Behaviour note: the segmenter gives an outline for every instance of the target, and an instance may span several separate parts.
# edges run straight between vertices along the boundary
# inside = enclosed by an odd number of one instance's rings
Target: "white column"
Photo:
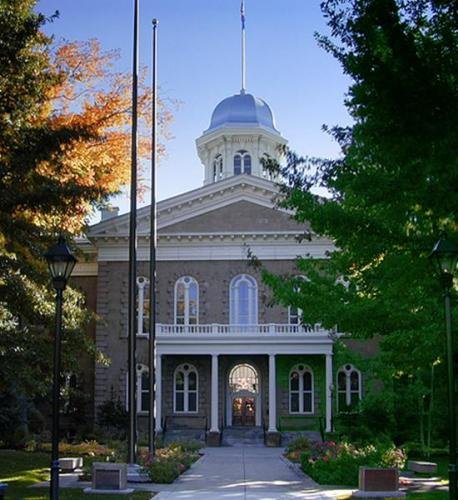
[[[269,355],[269,423],[268,432],[277,432],[276,423],[276,374],[275,355]]]
[[[218,355],[213,354],[212,357],[211,380],[211,425],[210,432],[219,432],[218,421],[218,407],[219,403],[218,398]]]
[[[332,431],[332,390],[333,379],[332,354],[326,354],[326,415],[326,424],[325,429],[327,433]]]
[[[156,398],[155,407],[155,428],[156,432],[162,432],[162,396],[162,371],[161,362],[162,356],[156,353],[155,368],[155,381],[156,389],[155,394]]]

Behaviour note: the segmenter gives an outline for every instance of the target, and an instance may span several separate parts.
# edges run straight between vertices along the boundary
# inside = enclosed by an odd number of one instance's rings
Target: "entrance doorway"
[[[255,426],[256,424],[255,420],[256,410],[255,398],[251,397],[241,397],[239,398],[235,397],[232,401],[232,426]]]
[[[227,389],[226,406],[227,410],[226,417],[226,425],[231,426],[260,426],[261,422],[260,385],[257,370],[250,364],[244,363],[234,366],[230,372]]]

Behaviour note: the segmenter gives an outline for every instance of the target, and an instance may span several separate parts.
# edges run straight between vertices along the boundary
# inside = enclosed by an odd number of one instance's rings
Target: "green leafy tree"
[[[0,3],[0,66],[2,70],[0,78],[0,383],[0,392],[13,391],[20,394],[37,394],[46,391],[49,381],[52,339],[53,296],[48,287],[48,278],[42,256],[55,236],[56,227],[44,224],[46,216],[60,212],[69,214],[75,206],[73,200],[82,197],[88,200],[100,199],[101,192],[91,188],[85,189],[72,181],[62,182],[60,175],[62,168],[59,152],[73,142],[93,137],[91,131],[79,126],[53,126],[48,107],[51,90],[63,80],[63,74],[50,65],[49,40],[40,30],[47,19],[33,12],[34,1],[2,1]],[[67,295],[65,330],[66,353],[79,352],[78,345],[84,344],[83,330],[86,316],[77,304],[81,298],[71,290]],[[40,168],[41,163],[53,159],[53,171],[46,174]],[[73,361],[66,355],[66,363]]]
[[[52,369],[54,299],[43,255],[61,231],[70,236],[81,234],[91,210],[107,202],[109,196],[120,191],[129,179],[131,76],[113,71],[117,53],[102,51],[97,40],[59,45],[43,33],[43,26],[57,17],[48,19],[35,11],[36,0],[0,0],[0,328],[0,395],[6,400],[19,401],[45,395],[49,389]],[[84,308],[84,296],[69,287],[65,293],[63,344],[63,372],[75,372],[81,352],[88,351],[94,353],[92,343],[86,335],[86,326],[90,318]],[[143,157],[150,153],[150,91],[140,78],[138,102],[140,125],[139,152]],[[159,124],[163,134],[172,116],[159,99]]]
[[[311,323],[319,322],[359,338],[380,337],[379,376],[389,385],[398,381],[397,390],[411,390],[422,400],[431,393],[431,366],[444,363],[444,328],[440,285],[433,275],[427,257],[442,230],[452,239],[457,239],[456,209],[458,205],[458,79],[458,14],[456,2],[447,0],[328,0],[321,3],[331,31],[330,36],[317,35],[318,42],[340,62],[344,71],[352,80],[344,103],[353,120],[353,126],[325,128],[339,143],[343,154],[336,161],[300,157],[286,150],[286,166],[283,170],[285,200],[282,205],[293,210],[298,221],[309,221],[314,233],[335,241],[336,249],[324,260],[299,259],[298,274],[307,275],[309,281],[265,275],[279,301],[303,309],[304,321]],[[445,386],[444,370],[436,369],[436,387]],[[313,193],[313,187],[326,188],[330,197],[320,197]],[[410,408],[410,417],[418,423],[418,407]]]

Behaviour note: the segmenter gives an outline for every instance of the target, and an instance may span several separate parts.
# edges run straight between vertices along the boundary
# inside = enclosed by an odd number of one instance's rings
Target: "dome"
[[[204,133],[208,133],[223,127],[261,127],[268,130],[273,133],[280,134],[276,128],[273,114],[269,106],[265,101],[247,93],[242,93],[234,95],[225,99],[218,104],[213,112],[209,128]]]

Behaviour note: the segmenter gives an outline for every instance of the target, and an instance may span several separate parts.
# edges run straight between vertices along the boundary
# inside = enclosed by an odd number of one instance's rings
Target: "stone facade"
[[[310,229],[308,225],[299,225],[289,214],[270,208],[263,207],[247,201],[240,201],[228,207],[218,208],[208,213],[193,217],[188,220],[167,226],[167,227],[158,232],[167,234],[174,233],[185,233],[188,231],[205,233],[212,232],[257,231],[257,232],[277,230],[280,231],[306,231]]]
[[[260,158],[277,156],[277,146],[286,143],[274,126],[273,115],[264,101],[240,94],[224,101],[212,118],[212,125],[196,143],[205,169],[205,186],[160,202],[157,207],[158,245],[157,249],[156,336],[156,367],[162,366],[157,374],[156,429],[160,433],[168,421],[173,422],[182,415],[174,412],[174,372],[183,363],[193,364],[198,373],[198,406],[194,421],[208,429],[212,443],[219,444],[219,432],[231,423],[232,400],[229,385],[229,373],[238,363],[254,366],[259,379],[256,400],[256,424],[265,428],[271,444],[278,443],[279,431],[331,429],[333,399],[332,388],[336,381],[333,363],[333,345],[338,331],[308,325],[289,320],[287,307],[274,303],[269,289],[263,282],[259,269],[248,260],[250,252],[261,260],[264,268],[280,276],[297,276],[296,259],[299,255],[322,260],[334,249],[333,242],[312,233],[308,224],[295,222],[288,211],[277,207],[279,190],[263,170]],[[101,222],[90,229],[85,247],[90,248],[97,264],[96,277],[83,284],[91,290],[93,306],[100,319],[94,332],[97,348],[109,361],[109,365],[95,365],[94,386],[94,408],[113,396],[127,402],[128,277],[129,215],[123,214]],[[290,406],[290,376],[292,368],[299,364],[308,368],[313,375],[313,405],[309,414],[292,414]],[[175,289],[177,280],[186,276],[194,278],[198,285],[198,321],[178,324],[175,315]],[[137,278],[149,276],[150,208],[145,206],[137,212]],[[136,367],[148,365],[148,333],[137,331]],[[230,298],[231,279],[239,275],[250,275],[243,293],[238,288]],[[251,168],[238,169],[240,156],[251,155]],[[367,356],[373,347],[353,342],[353,347]],[[235,310],[251,309],[245,316],[230,314],[231,300]],[[139,412],[139,428],[145,427],[146,415]],[[213,168],[222,159],[222,170]],[[239,107],[235,114],[231,106]],[[186,314],[180,318],[188,322]],[[301,388],[301,399],[306,400]]]
[[[203,324],[220,323],[225,324],[229,323],[229,286],[231,279],[239,274],[247,273],[255,278],[259,288],[259,323],[288,323],[288,309],[271,303],[271,292],[262,282],[259,272],[245,261],[221,261],[199,262],[186,261],[182,262],[159,262],[157,266],[158,285],[157,290],[157,323],[174,324],[174,289],[177,279],[186,275],[193,276],[199,284],[199,322]],[[128,302],[127,291],[128,265],[124,262],[100,262],[97,290],[97,312],[103,319],[97,324],[96,335],[97,347],[110,361],[109,367],[96,366],[95,403],[97,407],[109,397],[111,390],[123,400],[125,399],[125,382],[127,359],[127,312]],[[280,274],[290,273],[294,271],[293,261],[272,261],[264,263],[270,271]],[[148,340],[140,337],[137,341],[138,358],[136,362],[146,365],[148,361]],[[148,262],[140,262],[138,268],[138,276],[148,276]]]

